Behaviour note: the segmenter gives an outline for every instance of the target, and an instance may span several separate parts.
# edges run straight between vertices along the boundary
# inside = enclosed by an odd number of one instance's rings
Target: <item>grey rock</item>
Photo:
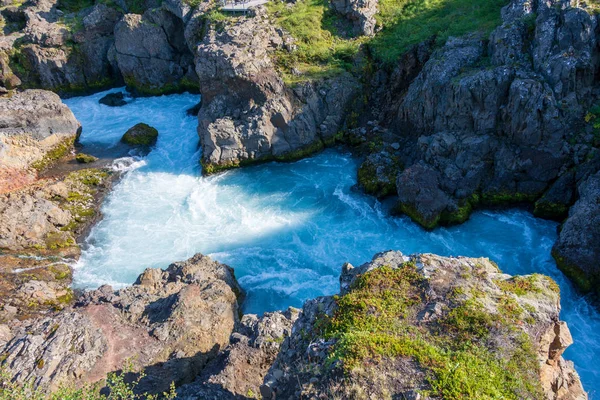
[[[568,217],[562,226],[557,240],[552,250],[553,255],[557,261],[558,267],[576,282],[580,288],[586,291],[598,291],[600,279],[600,270],[598,264],[600,257],[600,171],[589,177],[579,184],[577,190],[579,198],[571,208]]]
[[[322,148],[324,143],[330,143],[343,122],[345,109],[358,87],[357,81],[348,74],[316,85],[304,84],[291,90],[286,88],[273,63],[271,53],[285,44],[285,37],[273,27],[263,8],[258,7],[254,17],[241,19],[219,31],[211,29],[197,48],[196,68],[203,94],[202,106],[198,115],[199,123],[198,131],[203,148],[202,161],[205,173],[215,172],[221,169],[238,166],[240,163],[272,159],[293,159]]]
[[[148,376],[141,381],[139,389],[160,392],[167,390],[171,381],[178,385],[192,381],[203,366],[228,344],[230,335],[238,322],[238,299],[235,293],[242,293],[230,268],[199,254],[186,261],[172,264],[165,270],[147,269],[133,286],[115,292],[111,297],[106,287],[87,294],[80,300],[78,307],[65,310],[50,318],[36,319],[19,329],[3,349],[8,356],[3,363],[5,369],[18,382],[32,380],[35,386],[47,391],[55,390],[60,384],[78,382],[94,382],[104,378],[108,372],[120,370],[130,358],[137,370],[144,369]]]
[[[375,16],[378,10],[378,0],[331,0],[331,5],[333,9],[350,20],[353,24],[355,34],[357,34],[369,36],[374,35],[376,23]]]
[[[181,90],[197,84],[193,64],[193,57],[187,46],[184,36],[184,26],[179,18],[170,12],[162,9],[148,10],[143,16],[135,14],[127,14],[115,27],[115,49],[117,63],[127,85],[143,94],[150,94]]]

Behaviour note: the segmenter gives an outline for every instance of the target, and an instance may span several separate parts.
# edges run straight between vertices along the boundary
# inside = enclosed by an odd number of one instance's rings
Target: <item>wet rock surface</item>
[[[121,142],[133,146],[151,146],[155,144],[158,138],[158,131],[154,128],[144,123],[139,123],[126,131],[121,140]]]
[[[600,222],[600,171],[580,183],[577,189],[579,199],[571,208],[567,219],[560,230],[559,237],[552,250],[558,266],[562,270],[568,275],[583,289],[587,291],[598,291],[600,280],[600,270],[598,263],[600,256],[600,231],[598,227]]]

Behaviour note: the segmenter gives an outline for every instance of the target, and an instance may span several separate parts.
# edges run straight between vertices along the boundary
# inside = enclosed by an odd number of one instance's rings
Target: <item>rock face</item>
[[[529,2],[513,0],[502,11],[502,24],[487,38],[475,35],[449,39],[444,46],[435,50],[431,43],[423,43],[405,54],[391,74],[380,70],[373,76],[370,103],[372,119],[381,125],[386,134],[372,132],[368,126],[359,137],[373,143],[383,140],[384,146],[376,146],[360,168],[359,179],[367,192],[384,196],[394,187],[399,200],[397,209],[428,229],[441,225],[465,222],[474,208],[522,203],[533,204],[536,216],[563,221],[580,195],[579,191],[586,179],[600,170],[597,130],[590,121],[595,121],[599,90],[596,77],[600,68],[598,38],[600,28],[597,15],[587,12],[585,4],[563,0]],[[598,230],[591,224],[580,232],[579,242],[587,247],[581,252],[597,256],[594,249]],[[581,270],[591,273],[591,267],[574,268],[557,258],[559,263],[586,291],[591,285],[574,271]],[[391,160],[398,160],[395,172]]]
[[[0,351],[3,367],[17,382],[32,381],[35,387],[50,392],[63,383],[95,382],[133,360],[133,370],[146,373],[137,390],[161,393],[174,381],[179,399],[302,398],[362,398],[409,397],[426,390],[432,398],[448,395],[486,398],[493,395],[522,398],[567,399],[588,399],[571,364],[561,357],[572,341],[567,325],[559,320],[559,288],[551,279],[540,275],[513,277],[502,273],[489,259],[449,258],[426,254],[408,256],[392,251],[376,255],[371,262],[356,269],[346,263],[340,279],[341,295],[308,300],[302,309],[238,317],[242,293],[231,268],[198,254],[186,261],[172,264],[166,270],[146,269],[132,286],[115,292],[109,285],[80,295],[75,306],[27,320],[10,320],[9,325],[0,325]],[[42,272],[54,274],[45,285],[33,279],[19,293],[52,301],[62,288],[56,279],[70,279],[59,270]],[[15,307],[6,303],[3,316]]]
[[[50,318],[44,318],[25,323],[13,331],[13,338],[4,346],[2,366],[19,381],[33,380],[35,386],[50,391],[67,382],[93,382],[104,378],[108,372],[122,369],[129,358],[133,360],[136,370],[144,369],[147,375],[141,383],[140,390],[166,391],[170,383],[180,384],[191,381],[205,364],[229,343],[229,337],[239,320],[238,299],[241,291],[230,268],[201,255],[197,255],[186,261],[172,264],[165,270],[147,269],[133,286],[115,292],[109,287],[104,286],[97,290],[85,294],[78,307],[67,309]]]
[[[108,53],[114,43],[113,28],[122,15],[120,12],[103,4],[99,4],[66,17],[67,25],[60,23],[60,15],[53,1],[49,2],[40,2],[24,9],[27,22],[22,32],[23,36],[19,45],[15,47],[13,59],[14,70],[20,77],[25,87],[45,88],[58,92],[77,92],[103,89],[120,82],[120,73],[109,60]]]
[[[158,2],[154,1],[136,2],[99,3],[85,9],[81,4],[61,3],[56,0],[32,1],[2,12],[20,20],[19,27],[0,39],[0,86],[3,92],[18,86],[28,88],[44,88],[63,94],[97,91],[125,83],[139,94],[159,94],[193,89],[197,91],[197,79],[194,72],[193,57],[186,42],[184,32],[186,23],[193,21],[201,29],[191,15],[192,8],[184,2],[172,1]],[[123,14],[123,10],[130,10],[139,14]]]
[[[378,10],[378,0],[331,0],[331,7],[337,12],[349,19],[353,24],[355,34],[369,36],[374,35],[376,23],[375,16]]]
[[[581,182],[578,188],[579,199],[570,210],[568,218],[561,228],[558,239],[554,246],[552,251],[559,267],[579,285],[583,290],[600,292],[600,268],[598,264],[600,256],[600,171]]]
[[[55,250],[69,248],[75,246],[76,237],[80,234],[84,225],[89,222],[93,221],[97,211],[99,200],[102,194],[107,192],[110,186],[109,172],[95,169],[86,169],[71,173],[64,178],[44,180],[23,188],[0,196],[0,249],[14,251],[38,249]]]
[[[264,378],[278,355],[281,344],[291,333],[293,324],[298,316],[299,310],[291,308],[284,312],[265,313],[261,318],[251,314],[242,317],[240,326],[232,336],[229,345],[220,356],[207,365],[205,369],[194,383],[185,385],[178,390],[178,398],[190,400],[203,399],[237,399],[243,397],[253,397],[259,395]]]
[[[383,97],[378,118],[398,134],[400,149],[397,153],[406,169],[398,175],[396,182],[401,209],[428,229],[442,222],[461,222],[468,217],[470,208],[479,204],[492,205],[520,202],[535,202],[551,189],[551,184],[564,175],[574,166],[594,157],[592,138],[584,122],[584,116],[595,101],[594,77],[598,70],[597,18],[567,1],[537,2],[514,0],[502,10],[503,23],[490,35],[489,40],[476,36],[449,39],[443,47],[435,51],[425,44],[409,53],[395,71],[383,82],[375,80],[374,85],[387,85],[392,89]],[[568,195],[569,189],[555,187],[553,191],[567,204],[540,204],[539,211],[541,215],[561,218],[574,199]],[[572,188],[575,182],[562,178],[561,183]]]
[[[332,142],[342,124],[346,107],[358,88],[358,83],[350,76],[342,76],[323,82],[318,85],[306,84],[290,89],[285,86],[271,59],[271,54],[275,49],[290,45],[290,39],[272,26],[264,9],[259,7],[253,17],[241,19],[224,27],[220,32],[212,28],[197,47],[196,56],[196,69],[203,98],[198,116],[199,122],[198,131],[203,148],[202,161],[205,173],[212,173],[222,169],[262,160],[283,160],[299,158],[317,150]]]
[[[186,88],[197,89],[197,79],[194,72],[193,57],[185,42],[184,33],[184,26],[181,20],[171,12],[161,9],[154,9],[146,12],[143,16],[135,14],[127,14],[115,27],[115,47],[116,59],[120,70],[128,86],[144,94],[150,94],[174,91],[180,91]]]
[[[548,278],[538,275],[515,277],[503,274],[488,259],[448,258],[427,254],[419,254],[408,257],[399,252],[387,252],[375,256],[373,261],[358,268],[346,264],[341,277],[341,293],[339,297],[326,297],[308,301],[294,325],[291,336],[285,340],[261,390],[262,398],[425,398],[417,394],[425,389],[434,399],[446,395],[487,398],[506,390],[518,398],[587,399],[573,365],[560,356],[572,342],[566,324],[558,320],[559,298],[556,284]],[[521,357],[517,363],[494,363],[512,354]],[[488,379],[493,368],[499,368],[495,380]],[[486,363],[482,376],[475,365]],[[455,360],[444,366],[445,356]],[[454,372],[448,373],[448,365],[454,365]],[[504,387],[503,379],[512,382]],[[464,340],[472,344],[465,347]]]
[[[0,97],[0,113],[2,120],[0,127],[0,193],[31,182],[35,176],[32,168],[40,169],[50,163],[53,159],[65,154],[69,150],[79,131],[80,125],[68,107],[64,105],[56,94],[41,90],[27,90],[16,93],[11,96]]]

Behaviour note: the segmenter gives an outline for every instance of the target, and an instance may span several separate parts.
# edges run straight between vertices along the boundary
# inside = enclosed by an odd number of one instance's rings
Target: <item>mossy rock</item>
[[[99,159],[95,157],[87,154],[82,153],[78,153],[75,158],[78,163],[80,163],[85,164],[94,162],[98,160]]]
[[[158,136],[158,131],[154,128],[144,123],[138,123],[127,131],[123,136],[121,140],[123,143],[134,146],[151,146],[155,144],[157,140]]]
[[[536,217],[560,221],[564,220],[568,216],[569,206],[563,203],[546,201],[538,200],[535,204],[534,210],[533,212]]]

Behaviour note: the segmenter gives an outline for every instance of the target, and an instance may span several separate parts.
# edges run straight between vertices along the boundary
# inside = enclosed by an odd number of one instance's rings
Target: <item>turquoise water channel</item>
[[[185,110],[199,102],[199,96],[187,94],[135,99],[125,106],[113,108],[97,103],[105,93],[65,100],[83,126],[81,141],[84,151],[114,147],[127,129],[139,122],[148,123],[159,130],[158,144],[144,158],[125,158],[115,162],[115,168],[127,171],[103,204],[103,219],[93,228],[86,241],[81,258],[76,266],[75,283],[78,287],[94,288],[107,283],[118,288],[132,283],[146,267],[163,267],[201,252],[233,267],[240,283],[247,293],[244,311],[254,313],[301,306],[306,299],[337,293],[340,270],[344,262],[360,265],[379,252],[392,249],[406,253],[427,252],[443,255],[486,256],[497,262],[503,271],[510,274],[542,273],[553,277],[561,287],[562,319],[568,322],[575,342],[565,353],[565,358],[573,360],[591,399],[600,395],[600,315],[572,286],[555,265],[549,252],[556,237],[557,223],[538,219],[523,210],[478,211],[463,225],[426,232],[405,217],[391,217],[385,205],[355,190],[357,161],[345,151],[330,149],[310,158],[293,163],[271,163],[227,172],[216,176],[201,177],[196,118],[187,116]]]

